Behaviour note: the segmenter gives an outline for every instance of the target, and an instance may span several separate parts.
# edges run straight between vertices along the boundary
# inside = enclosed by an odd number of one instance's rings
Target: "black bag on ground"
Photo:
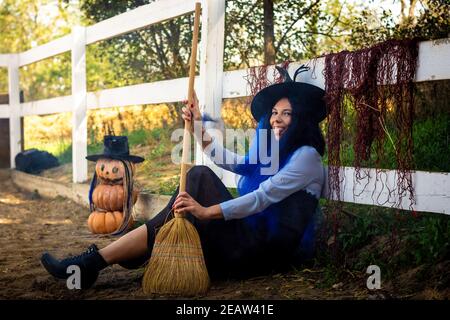
[[[16,169],[23,172],[35,174],[39,173],[44,170],[54,167],[59,166],[59,162],[57,158],[51,154],[45,151],[41,151],[36,149],[31,149],[20,152],[15,158]]]

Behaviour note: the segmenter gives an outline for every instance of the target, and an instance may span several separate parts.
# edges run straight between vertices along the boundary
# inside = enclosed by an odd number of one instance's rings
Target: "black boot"
[[[72,274],[67,272],[67,268],[72,265],[76,265],[80,268],[81,278],[81,288],[86,289],[92,286],[98,277],[99,271],[108,266],[108,265],[101,255],[98,252],[98,247],[93,243],[86,251],[79,255],[61,260],[57,260],[49,253],[44,253],[41,258],[41,263],[50,274],[55,277],[61,279],[66,279]]]

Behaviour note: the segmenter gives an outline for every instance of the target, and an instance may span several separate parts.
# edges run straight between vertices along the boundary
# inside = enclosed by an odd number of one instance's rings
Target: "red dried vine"
[[[340,182],[343,178],[341,169],[341,151],[343,139],[343,129],[344,119],[348,112],[354,112],[355,118],[355,137],[353,142],[354,154],[354,166],[356,170],[356,179],[361,180],[366,178],[360,168],[371,159],[373,151],[375,151],[376,180],[382,182],[383,187],[388,187],[383,181],[380,165],[385,156],[385,144],[387,137],[393,145],[395,152],[396,168],[398,177],[395,189],[390,189],[387,201],[391,201],[391,207],[402,208],[402,200],[405,196],[409,196],[411,210],[415,202],[411,174],[413,167],[413,150],[412,129],[414,113],[413,82],[415,75],[418,52],[417,41],[413,40],[390,40],[365,49],[353,52],[345,51],[325,56],[325,68],[324,72],[327,107],[329,111],[327,135],[327,141],[329,172],[329,188],[334,199],[341,200]],[[393,127],[395,135],[388,134],[387,122]]]
[[[369,183],[369,170],[361,170],[363,165],[371,160],[372,154],[375,150],[375,180],[381,183],[382,191],[385,187],[389,194],[382,204],[379,200],[381,192],[375,187],[372,193],[373,204],[384,205],[389,202],[392,207],[397,209],[396,220],[398,220],[404,197],[409,195],[409,209],[412,210],[415,203],[412,179],[413,161],[413,146],[412,131],[414,115],[414,91],[413,82],[415,75],[418,52],[417,40],[390,40],[365,49],[353,52],[345,51],[325,56],[325,80],[326,100],[329,113],[326,139],[328,152],[329,176],[329,187],[331,199],[341,200],[342,193],[340,188],[343,178],[341,167],[344,120],[350,111],[354,113],[355,136],[353,141],[355,176],[357,183],[365,179]],[[385,157],[385,149],[386,137],[393,146],[396,161],[397,179],[395,188],[390,189],[380,165]],[[342,209],[342,201],[331,205],[335,245],[339,226],[337,215]],[[396,251],[399,245],[398,228],[394,223],[390,239],[391,254]],[[390,134],[388,130],[393,130],[395,134]]]
[[[275,80],[272,82],[270,81],[268,75],[268,65],[262,65],[260,66],[252,67],[248,69],[247,74],[245,78],[247,82],[249,89],[250,93],[248,97],[247,103],[250,104],[254,97],[258,92],[272,84],[279,83],[283,81],[283,79],[279,72],[273,67],[273,73],[272,78]],[[281,64],[281,68],[288,68],[290,61],[286,61]]]

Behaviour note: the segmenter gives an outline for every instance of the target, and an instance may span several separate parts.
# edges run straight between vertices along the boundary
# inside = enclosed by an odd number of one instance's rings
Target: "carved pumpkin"
[[[97,159],[95,171],[98,177],[103,180],[107,180],[116,183],[120,183],[124,177],[125,173],[125,167],[123,163],[119,160],[103,158],[98,160]],[[133,162],[132,164],[131,162],[132,174],[134,174],[134,170],[135,166]]]
[[[95,234],[108,234],[113,232],[117,230],[121,225],[123,221],[123,215],[121,211],[105,212],[93,211],[90,215],[88,219],[88,226],[90,231]],[[133,219],[131,217],[128,227],[130,227],[133,223]]]

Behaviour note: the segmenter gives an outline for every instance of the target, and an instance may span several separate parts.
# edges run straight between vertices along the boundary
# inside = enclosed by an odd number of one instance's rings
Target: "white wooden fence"
[[[68,112],[72,112],[73,168],[73,182],[78,183],[87,181],[87,120],[86,111],[90,109],[181,101],[186,98],[187,78],[174,79],[91,92],[87,92],[86,83],[86,46],[93,43],[104,40],[192,12],[197,1],[202,3],[202,37],[200,47],[200,73],[196,81],[196,88],[202,110],[206,111],[214,117],[220,117],[222,98],[230,98],[248,96],[249,92],[246,80],[247,70],[223,72],[225,0],[159,0],[87,27],[74,27],[71,34],[18,54],[0,54],[0,67],[8,67],[9,91],[9,105],[0,105],[0,118],[9,118],[10,130],[11,168],[15,166],[14,159],[21,147],[21,117],[32,115],[41,115]],[[72,62],[72,95],[23,103],[19,99],[19,68],[26,65],[63,53],[71,50]],[[417,203],[414,210],[450,214],[450,179],[447,173],[414,172],[413,177]],[[419,52],[419,63],[415,81],[430,81],[450,79],[450,38],[437,41],[428,41],[420,43]],[[382,190],[378,191],[379,186],[372,169],[366,169],[372,173],[370,181],[364,181],[364,189],[354,181],[354,168],[343,168],[345,175],[343,183],[343,201],[359,203],[391,206],[382,200],[388,196]],[[301,73],[301,80],[324,88],[324,79],[323,74],[324,58],[316,60],[314,72]],[[213,167],[227,186],[235,186],[235,176],[226,171]],[[386,182],[395,185],[396,171],[386,170]],[[198,151],[196,158],[197,163],[207,163]],[[300,65],[294,62],[289,68],[290,73]],[[403,205],[407,209],[410,204],[406,201]]]

